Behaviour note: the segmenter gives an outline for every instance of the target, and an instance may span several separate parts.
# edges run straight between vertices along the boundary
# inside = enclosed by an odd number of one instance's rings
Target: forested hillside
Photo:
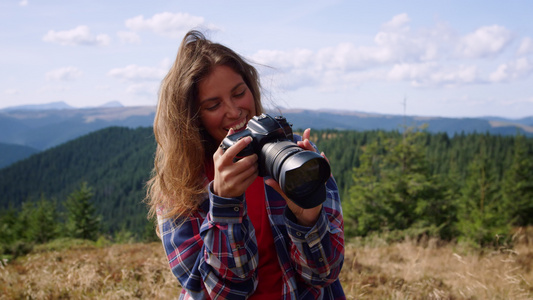
[[[522,136],[504,136],[484,134],[461,134],[451,138],[444,134],[432,134],[411,129],[402,134],[398,132],[322,132],[318,134],[320,147],[328,154],[342,190],[346,234],[364,236],[378,232],[387,232],[400,238],[405,235],[426,235],[437,236],[446,240],[453,239],[465,240],[478,245],[509,242],[511,227],[532,225],[533,213],[533,139]]]
[[[104,231],[115,231],[122,228],[126,228],[139,233],[146,224],[146,209],[142,201],[145,195],[144,186],[150,172],[153,162],[152,157],[155,150],[155,144],[152,128],[143,128],[131,129],[120,127],[111,127],[87,135],[40,153],[10,166],[0,171],[0,207],[5,210],[10,204],[18,208],[25,201],[37,201],[43,196],[61,203],[65,201],[68,195],[78,189],[83,182],[87,182],[88,186],[92,188],[94,194],[93,201],[96,207],[97,214],[103,216]]]
[[[506,234],[511,226],[531,225],[533,212],[533,139],[521,136],[478,134],[461,134],[451,137],[444,133],[437,134],[411,129],[403,133],[398,131],[356,131],[312,130],[312,139],[328,157],[341,192],[347,235],[366,235],[381,231],[436,235],[445,239],[465,237],[479,244],[489,243],[495,234]],[[152,167],[155,145],[152,128],[130,128],[112,127],[85,136],[33,156],[0,171],[0,210],[11,208],[20,209],[22,202],[36,202],[43,198],[56,202],[61,211],[61,204],[85,182],[92,192],[92,198],[97,214],[102,217],[102,231],[109,233],[125,230],[141,235],[147,226],[144,187]]]

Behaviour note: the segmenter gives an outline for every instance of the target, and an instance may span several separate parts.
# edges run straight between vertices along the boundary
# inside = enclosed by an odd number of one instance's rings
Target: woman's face
[[[199,93],[198,102],[200,109],[200,117],[203,126],[212,137],[219,143],[226,137],[230,128],[237,132],[245,129],[248,121],[255,115],[256,109],[253,95],[241,76],[229,67],[222,65],[215,67],[210,74],[198,83]]]

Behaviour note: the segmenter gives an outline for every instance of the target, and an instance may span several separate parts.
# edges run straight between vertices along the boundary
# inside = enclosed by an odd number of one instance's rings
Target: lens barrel
[[[277,181],[284,192],[289,198],[299,206],[303,208],[310,208],[315,207],[323,203],[326,197],[325,187],[325,183],[330,176],[331,172],[329,164],[322,156],[315,152],[302,149],[294,143],[289,141],[275,141],[264,145],[261,150],[264,161],[260,162],[264,167],[267,174]]]

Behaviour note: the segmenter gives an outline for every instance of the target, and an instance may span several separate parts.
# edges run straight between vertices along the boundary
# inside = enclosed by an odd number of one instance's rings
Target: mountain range
[[[0,110],[0,168],[40,151],[51,148],[91,132],[112,126],[134,128],[152,126],[156,110],[155,106],[124,107],[118,102],[111,102],[99,107],[75,108],[63,102],[55,102],[42,105],[28,105],[5,108]],[[527,136],[533,136],[533,116],[520,119],[509,119],[498,117],[462,118],[429,117],[415,116],[389,115],[354,111],[289,109],[278,108],[267,112],[273,115],[283,114],[295,129],[313,128],[318,129],[357,130],[401,130],[406,127],[415,127],[426,125],[429,132],[445,132],[451,136],[461,133],[470,133],[474,132],[506,135],[523,134]]]
[[[5,108],[0,110],[5,112],[8,111],[19,111],[24,110],[28,111],[49,110],[58,110],[73,109],[77,109],[77,108],[69,105],[63,101],[56,101],[58,102],[53,102],[42,104],[34,104],[14,106]],[[104,104],[96,107],[124,107],[121,103],[117,101],[111,101]]]
[[[153,167],[156,146],[152,127],[129,128],[112,126],[82,136],[32,155],[27,158],[0,169],[0,215],[6,210],[19,209],[22,204],[47,199],[56,204],[57,209],[62,210],[64,201],[85,182],[93,192],[91,200],[103,222],[101,231],[110,234],[125,229],[139,236],[147,229],[146,215],[147,209],[143,200],[146,195],[146,183]],[[533,149],[533,138],[519,138],[509,135],[459,134],[449,138],[446,133],[435,134],[422,132],[406,135],[406,149],[399,151],[395,145],[402,143],[402,133],[397,131],[358,131],[352,130],[339,131],[325,130],[313,130],[312,139],[320,150],[327,153],[342,199],[350,198],[350,189],[354,182],[354,168],[361,166],[366,150],[375,151],[372,155],[381,166],[389,164],[399,166],[408,161],[417,169],[425,169],[424,173],[450,177],[439,184],[420,183],[420,186],[432,185],[431,191],[436,191],[442,186],[453,183],[449,191],[449,196],[462,189],[468,174],[478,175],[468,172],[474,165],[480,168],[480,161],[491,163],[482,167],[488,171],[484,178],[491,178],[498,189],[504,175],[515,160],[515,147],[521,144],[523,149]],[[388,151],[396,158],[385,163],[384,156]],[[478,186],[478,179],[469,181],[469,185]],[[411,145],[417,139],[424,143]],[[392,176],[404,176],[399,171]],[[527,182],[529,177],[523,176],[521,180]],[[420,174],[420,178],[428,178],[432,177]],[[484,186],[494,186],[484,181]],[[442,202],[436,201],[435,205],[440,206]]]

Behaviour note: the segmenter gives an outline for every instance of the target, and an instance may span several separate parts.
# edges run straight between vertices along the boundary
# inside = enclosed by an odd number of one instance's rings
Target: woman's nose
[[[230,103],[227,105],[227,109],[226,114],[229,118],[239,118],[242,112],[241,108],[232,101],[227,101]]]

